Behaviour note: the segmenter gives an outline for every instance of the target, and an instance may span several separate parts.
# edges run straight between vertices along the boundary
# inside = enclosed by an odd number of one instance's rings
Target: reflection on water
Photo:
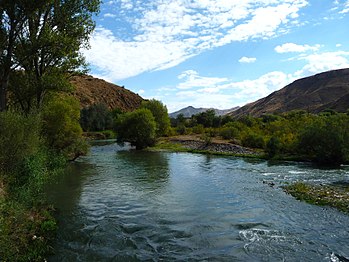
[[[278,187],[271,188],[262,181],[272,181],[277,185],[296,180],[307,180],[314,183],[334,183],[339,181],[349,183],[349,168],[334,170],[315,169],[306,164],[283,163],[273,164],[258,160],[244,160],[240,158],[211,156],[183,153],[140,152],[108,143],[93,147],[90,155],[71,165],[64,177],[49,189],[53,200],[59,211],[58,215],[60,230],[55,244],[56,254],[49,261],[132,261],[147,260],[156,261],[167,260],[230,261],[335,261],[348,257],[349,217],[333,209],[309,205],[298,201],[287,195]]]

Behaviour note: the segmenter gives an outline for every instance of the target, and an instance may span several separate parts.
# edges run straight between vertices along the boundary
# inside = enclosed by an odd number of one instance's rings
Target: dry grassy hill
[[[139,107],[144,98],[124,88],[114,84],[105,81],[101,79],[95,78],[89,75],[78,75],[71,78],[71,82],[75,88],[73,95],[79,100],[82,108],[87,107],[94,104],[103,103],[108,106],[109,109],[115,109],[117,108],[123,111],[131,111]]]
[[[295,110],[305,110],[313,113],[317,113],[325,109],[332,109],[339,112],[346,112],[349,107],[349,69],[342,69],[325,72],[297,80],[278,91],[275,92],[266,97],[246,105],[231,113],[231,115],[239,117],[246,115],[257,116],[257,117],[267,113],[280,113]]]

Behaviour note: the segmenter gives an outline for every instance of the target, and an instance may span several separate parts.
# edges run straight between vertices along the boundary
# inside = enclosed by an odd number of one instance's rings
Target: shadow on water
[[[166,154],[158,152],[149,152],[143,151],[131,150],[129,151],[118,151],[116,155],[117,160],[122,162],[125,167],[129,167],[133,170],[129,175],[137,181],[147,182],[151,183],[155,182],[157,183],[162,182],[166,182],[169,176],[169,171],[168,158]]]
[[[84,182],[86,178],[96,173],[94,165],[84,162],[75,162],[69,164],[65,171],[64,175],[58,178],[54,181],[49,184],[46,189],[48,199],[53,203],[56,207],[59,206],[58,212],[62,210],[73,210],[76,206],[80,198],[83,187]]]

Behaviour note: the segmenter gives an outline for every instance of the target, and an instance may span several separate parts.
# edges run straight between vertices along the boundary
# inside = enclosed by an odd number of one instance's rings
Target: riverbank
[[[46,255],[52,251],[49,243],[55,235],[56,229],[56,222],[52,215],[54,211],[52,207],[44,203],[37,202],[30,196],[26,197],[22,196],[18,198],[11,197],[3,183],[1,184],[0,205],[0,261],[45,261]]]
[[[264,154],[262,151],[249,148],[234,144],[225,140],[221,140],[216,138],[213,138],[208,141],[201,139],[199,135],[195,136],[191,135],[192,136],[177,136],[166,138],[161,138],[155,146],[150,149],[153,150],[168,150],[176,152],[182,152],[201,153],[219,155],[225,155],[247,157],[259,158],[263,158]]]
[[[312,185],[300,182],[290,185],[284,187],[285,192],[291,195],[297,199],[312,204],[323,206],[328,206],[333,207],[339,210],[344,212],[349,213],[349,184],[339,185],[334,186],[332,185]]]

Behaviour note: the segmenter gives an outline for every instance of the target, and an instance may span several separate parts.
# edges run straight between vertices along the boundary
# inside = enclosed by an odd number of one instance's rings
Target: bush
[[[201,134],[204,133],[205,130],[203,125],[201,124],[199,124],[195,126],[192,128],[193,133],[197,134]]]
[[[280,140],[276,137],[274,137],[274,136],[270,138],[266,146],[266,151],[269,157],[272,158],[274,157],[280,152],[281,148],[281,144]]]
[[[348,117],[339,115],[330,115],[332,116],[319,117],[311,124],[304,128],[303,132],[301,132],[298,147],[298,152],[303,153],[315,161],[321,164],[337,165],[349,161],[349,121]]]
[[[125,142],[129,142],[138,149],[142,149],[155,144],[156,133],[156,123],[153,115],[150,110],[146,109],[140,109],[123,115],[119,117],[116,124],[117,140],[121,143]]]
[[[236,127],[232,126],[230,123],[225,125],[220,129],[220,136],[225,139],[230,139],[237,138],[239,135],[239,131]]]
[[[265,142],[263,138],[263,136],[253,133],[249,133],[249,134],[242,138],[242,145],[248,147],[255,148],[259,148],[263,149],[265,146]]]
[[[185,126],[186,125],[180,124],[181,125],[177,126],[176,131],[179,135],[182,135],[187,134],[187,130]]]
[[[33,155],[39,150],[40,144],[40,119],[38,115],[33,115],[26,117],[20,114],[12,112],[4,112],[0,114],[0,173],[6,173],[15,172],[18,166],[23,162],[26,157]]]

